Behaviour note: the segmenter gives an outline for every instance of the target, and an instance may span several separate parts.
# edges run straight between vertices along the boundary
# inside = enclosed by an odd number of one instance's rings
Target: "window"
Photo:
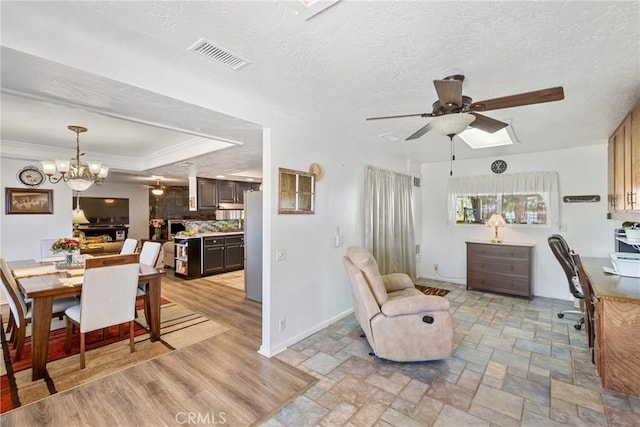
[[[481,195],[483,196],[459,195],[456,198],[456,223],[483,224],[488,220],[491,215],[497,212],[501,213],[508,224],[516,224],[543,225],[547,224],[547,208],[543,196],[539,194],[517,194],[513,195]]]
[[[287,169],[279,168],[279,205],[278,214],[314,214],[315,183],[315,177],[309,173]]]
[[[537,171],[495,175],[486,175],[451,177],[448,183],[447,216],[448,224],[482,224],[494,213],[501,213],[508,224],[540,225],[548,227],[560,225],[558,183],[558,172]]]

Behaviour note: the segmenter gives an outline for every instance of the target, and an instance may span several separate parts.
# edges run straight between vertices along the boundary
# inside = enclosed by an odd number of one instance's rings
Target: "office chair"
[[[548,243],[554,255],[560,264],[567,278],[570,291],[575,298],[583,300],[585,297],[578,276],[577,270],[571,256],[571,251],[566,241],[561,235],[553,234],[548,239]],[[581,315],[580,320],[573,327],[579,331],[584,323],[584,312],[579,310],[562,310],[557,316],[562,319],[567,314],[574,314]]]

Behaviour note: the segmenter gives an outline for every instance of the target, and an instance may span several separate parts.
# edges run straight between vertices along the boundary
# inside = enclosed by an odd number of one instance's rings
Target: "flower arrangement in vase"
[[[51,247],[51,251],[54,253],[58,253],[65,252],[65,264],[73,264],[73,252],[79,252],[80,248],[80,241],[76,239],[70,238],[61,238],[54,242]]]
[[[160,218],[155,218],[150,220],[149,224],[154,227],[154,234],[152,238],[152,240],[159,240],[161,235],[161,226],[165,223],[164,219]]]

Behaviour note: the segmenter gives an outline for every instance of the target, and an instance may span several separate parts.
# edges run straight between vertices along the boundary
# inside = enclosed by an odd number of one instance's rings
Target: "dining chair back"
[[[42,239],[41,242],[41,257],[51,257],[56,255],[51,249],[54,242],[55,242],[59,239]]]
[[[80,302],[80,332],[86,332],[134,320],[135,301],[139,270],[139,266],[135,255],[129,255],[127,259],[122,259],[121,264],[105,266],[95,266],[90,262],[86,266]]]
[[[17,283],[9,266],[4,258],[0,258],[0,269],[3,286],[3,290],[7,296],[11,314],[9,323],[11,335],[9,340],[14,342],[14,347],[16,350],[14,357],[14,362],[20,360],[26,338],[26,325],[31,321],[32,315],[32,308],[27,303]],[[54,299],[52,303],[52,318],[61,317],[65,310],[77,303],[76,298],[72,297]]]
[[[79,325],[80,335],[80,362],[81,368],[85,368],[85,333],[104,328],[129,322],[131,352],[135,351],[134,342],[134,325],[136,293],[139,273],[138,254],[130,254],[87,259],[84,275],[80,304],[66,310],[65,314],[67,319],[67,338],[65,349],[69,351],[74,324]]]
[[[131,238],[127,238],[124,242],[120,252],[120,254],[124,255],[125,254],[131,254],[135,253],[137,247],[138,241],[135,239]]]
[[[157,242],[147,241],[143,243],[142,248],[140,252],[140,256],[139,260],[140,264],[148,265],[155,267],[158,261],[161,248],[161,243]]]
[[[25,318],[28,308],[10,269],[4,258],[0,258],[0,269],[2,276],[2,280],[3,292],[5,293],[12,317],[16,327],[23,327],[25,322]]]

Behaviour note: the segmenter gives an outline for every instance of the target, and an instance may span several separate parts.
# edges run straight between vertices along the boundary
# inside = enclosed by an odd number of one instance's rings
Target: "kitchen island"
[[[244,269],[244,231],[233,231],[231,232],[214,232],[198,233],[191,236],[174,236],[175,276],[188,279]]]

